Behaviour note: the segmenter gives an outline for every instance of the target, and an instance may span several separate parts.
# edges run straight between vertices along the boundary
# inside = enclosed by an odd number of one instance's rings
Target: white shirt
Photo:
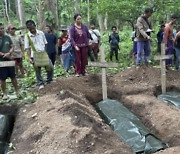
[[[36,50],[36,51],[40,52],[45,51],[45,46],[47,43],[47,41],[43,32],[38,30],[36,30],[36,35],[35,35],[30,32],[28,32],[28,34],[30,37],[33,43]],[[24,48],[27,49],[31,48],[29,41],[27,37],[27,35],[25,35],[24,42]],[[33,57],[33,52],[31,49],[31,57]]]
[[[98,43],[98,37],[100,37],[100,33],[99,30],[96,29],[92,30],[90,28],[89,32],[92,38],[94,43]]]

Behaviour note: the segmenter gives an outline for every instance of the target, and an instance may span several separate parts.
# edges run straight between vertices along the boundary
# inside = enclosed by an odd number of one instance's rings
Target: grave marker
[[[104,48],[102,46],[100,49],[101,58],[101,62],[89,62],[89,64],[87,65],[94,67],[100,67],[102,70],[102,86],[103,100],[107,99],[107,89],[106,74],[106,68],[111,67],[118,67],[118,64],[116,63],[107,63],[105,60]]]
[[[168,59],[172,58],[174,56],[172,55],[165,55],[165,45],[163,42],[161,45],[161,55],[157,56],[154,57],[155,60],[160,60],[161,74],[161,85],[163,95],[165,92],[166,94],[166,67],[165,60]]]

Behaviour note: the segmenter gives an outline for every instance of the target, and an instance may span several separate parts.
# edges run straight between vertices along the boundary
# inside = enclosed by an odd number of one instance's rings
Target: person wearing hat
[[[13,24],[9,24],[7,28],[8,28],[8,33],[13,42],[14,46],[14,51],[11,56],[13,56],[11,57],[15,60],[16,76],[23,77],[24,75],[23,59],[24,55],[23,45],[22,40],[20,36],[15,34],[16,28]],[[21,73],[19,76],[18,73],[18,69],[19,67]]]
[[[15,89],[16,95],[18,95],[18,89],[16,77],[15,72],[14,61],[11,60],[11,54],[13,53],[14,49],[13,43],[10,37],[9,36],[4,34],[5,33],[4,28],[4,26],[1,22],[0,24],[0,77],[2,93],[2,99],[6,100],[8,97],[6,90],[6,80],[9,76],[11,79],[11,81]],[[12,62],[14,63],[11,63]]]
[[[165,25],[163,40],[163,42],[165,45],[166,49],[165,53],[166,55],[170,55],[173,54],[173,46],[174,38],[173,29],[173,25],[175,24],[177,17],[175,14],[173,15],[172,15],[170,20],[168,24]],[[172,59],[166,59],[166,69],[170,69],[169,68],[172,64]]]

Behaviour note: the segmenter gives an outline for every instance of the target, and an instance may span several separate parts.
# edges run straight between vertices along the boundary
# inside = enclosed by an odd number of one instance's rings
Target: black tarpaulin
[[[97,108],[105,120],[113,129],[120,138],[132,148],[133,152],[138,153],[144,152],[147,153],[153,153],[162,149],[165,149],[167,146],[163,143],[156,137],[152,134],[149,131],[136,116],[132,113],[118,101],[114,100],[107,99],[107,100],[102,101],[97,104]]]
[[[164,101],[165,102],[172,104],[178,108],[180,108],[180,93],[178,92],[167,92],[167,93],[159,95],[158,98],[159,99]]]

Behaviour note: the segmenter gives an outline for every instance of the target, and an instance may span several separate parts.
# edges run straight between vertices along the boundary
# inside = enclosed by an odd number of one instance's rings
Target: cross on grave
[[[100,67],[102,70],[102,86],[103,100],[107,99],[107,89],[106,74],[106,68],[111,67],[118,67],[118,64],[116,63],[107,63],[105,60],[104,48],[102,47],[100,48],[101,62],[89,62],[89,64],[87,65],[94,67]]]
[[[154,60],[160,60],[161,74],[161,82],[162,94],[166,93],[166,67],[165,60],[168,59],[172,58],[174,56],[172,55],[165,55],[165,45],[163,42],[161,45],[161,55],[158,55],[154,57]]]

